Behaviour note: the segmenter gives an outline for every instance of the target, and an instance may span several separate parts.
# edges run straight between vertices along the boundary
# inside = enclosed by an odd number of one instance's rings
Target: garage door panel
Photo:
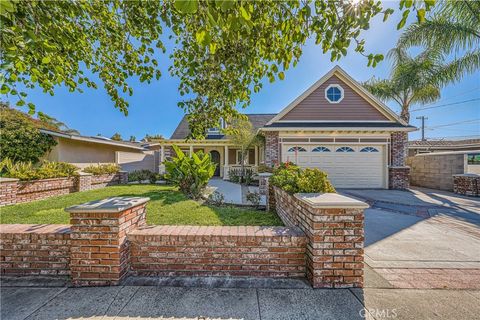
[[[285,161],[291,161],[304,168],[317,168],[327,173],[332,184],[338,188],[386,188],[385,166],[386,167],[384,152],[385,152],[385,146],[374,146],[379,152],[359,152],[368,145],[353,146],[346,144],[341,145],[327,146],[332,152],[311,152],[317,145],[296,145],[308,151],[295,153],[287,151],[294,145],[284,145],[282,149],[282,159]],[[341,147],[351,147],[355,152],[334,152]]]

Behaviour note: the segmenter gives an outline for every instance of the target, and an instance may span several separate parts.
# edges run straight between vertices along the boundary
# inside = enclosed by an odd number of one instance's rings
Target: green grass
[[[247,208],[241,208],[230,206],[223,206],[219,207],[201,204],[195,201],[188,199],[181,193],[170,186],[146,185],[128,185],[124,186],[113,186],[97,190],[75,193],[67,195],[49,198],[44,200],[4,207],[0,208],[0,222],[4,224],[69,224],[69,214],[64,211],[66,207],[104,198],[118,196],[133,196],[148,197],[152,200],[147,204],[147,223],[155,225],[213,225],[217,226],[224,225],[262,225],[267,226],[282,225],[281,221],[276,214]]]

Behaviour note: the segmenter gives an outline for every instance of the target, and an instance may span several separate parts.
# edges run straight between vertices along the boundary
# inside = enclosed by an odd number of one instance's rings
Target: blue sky
[[[36,104],[38,110],[49,114],[85,135],[95,135],[99,134],[109,137],[118,131],[125,140],[133,134],[138,140],[147,134],[160,134],[169,137],[182,117],[184,112],[176,105],[181,99],[177,89],[180,80],[170,77],[167,70],[170,63],[167,55],[161,55],[160,64],[163,75],[161,79],[150,84],[142,84],[135,80],[130,82],[134,90],[134,96],[127,98],[130,104],[129,115],[126,117],[114,107],[108,96],[100,84],[98,90],[85,90],[84,94],[70,92],[63,88],[58,88],[53,97],[37,89],[29,91],[29,99]],[[244,112],[249,113],[276,113],[287,105],[335,65],[339,65],[358,81],[364,81],[374,76],[383,78],[388,76],[390,63],[386,60],[375,68],[367,67],[367,59],[350,49],[346,57],[335,63],[330,63],[329,54],[323,55],[321,49],[310,42],[304,48],[304,53],[296,68],[288,69],[285,80],[272,83],[266,82],[262,91],[252,96],[252,104]],[[411,123],[420,128],[420,121],[414,118],[423,115],[428,117],[426,134],[427,138],[459,137],[464,136],[480,135],[480,122],[475,120],[480,119],[480,100],[440,107],[436,106],[480,98],[480,72],[464,77],[461,82],[450,85],[442,90],[442,99],[426,106],[434,108],[413,112]],[[394,14],[386,23],[381,22],[381,17],[375,18],[370,29],[363,34],[366,41],[366,52],[386,54],[395,44],[400,32],[395,29],[399,19],[398,14]],[[421,136],[419,131],[410,134],[410,139],[417,139]],[[387,103],[395,111],[399,113],[399,109],[394,102]],[[392,2],[387,4],[398,11],[397,3]],[[471,122],[454,125],[449,124],[465,121]],[[411,109],[419,108],[423,106],[415,106]]]

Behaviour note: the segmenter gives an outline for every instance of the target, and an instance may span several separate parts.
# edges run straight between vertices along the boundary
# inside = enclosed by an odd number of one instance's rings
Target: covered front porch
[[[230,172],[233,170],[240,170],[241,166],[241,149],[232,144],[227,140],[222,139],[218,140],[187,141],[183,140],[175,140],[171,139],[160,142],[159,158],[159,173],[165,173],[164,161],[175,155],[172,146],[175,145],[179,147],[185,154],[189,154],[200,151],[210,154],[213,162],[217,163],[217,169],[214,176],[220,177],[225,180],[229,179]],[[244,167],[257,172],[259,164],[264,163],[264,147],[255,146],[248,150],[245,160]]]

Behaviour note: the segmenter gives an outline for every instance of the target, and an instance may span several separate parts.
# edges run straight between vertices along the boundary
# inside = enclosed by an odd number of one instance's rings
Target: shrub
[[[211,194],[210,194],[207,200],[208,203],[213,205],[220,206],[224,204],[225,200],[225,198],[223,194],[217,191],[215,191]]]
[[[241,183],[241,169],[235,169],[231,168],[233,169],[229,169],[229,181],[233,182],[234,183]]]
[[[190,156],[186,156],[177,146],[172,146],[176,153],[176,157],[174,157],[169,161],[165,161],[166,175],[166,179],[179,188],[182,193],[191,198],[196,199],[200,198],[210,178],[214,175],[216,164],[212,162],[209,154],[205,154],[201,151],[194,153]]]
[[[336,192],[334,188],[328,179],[326,173],[317,169],[304,169],[300,174],[297,180],[298,189],[300,190],[299,192],[311,193],[315,193],[319,192],[324,193],[334,193]]]
[[[92,165],[87,167],[83,169],[83,172],[88,173],[95,175],[109,174],[113,174],[119,172],[121,168],[116,164],[100,164],[96,165]]]
[[[274,168],[270,166],[268,166],[264,164],[260,164],[258,167],[258,173],[272,173],[274,170]]]
[[[329,181],[326,173],[317,169],[301,169],[296,165],[289,163],[283,163],[275,170],[270,180],[272,184],[284,190],[289,193],[321,193],[336,192],[334,188]]]
[[[156,181],[156,180],[155,173],[151,171],[146,169],[141,169],[143,170],[136,170],[129,173],[128,178],[129,182],[133,182],[137,181],[141,183],[143,181],[148,180],[151,182],[154,178],[155,180],[153,183],[157,182]]]
[[[246,200],[251,203],[256,207],[258,207],[260,203],[261,197],[259,193],[257,192],[248,192],[246,196]]]
[[[234,183],[241,183],[243,182],[248,185],[252,183],[255,173],[252,169],[248,168],[244,168],[244,174],[242,179],[242,169],[240,168],[234,168],[229,170],[229,181],[233,182]]]
[[[0,162],[0,173],[2,177],[16,178],[24,181],[40,179],[44,179],[64,177],[76,176],[78,168],[72,164],[61,162],[55,162],[43,161],[40,166],[35,166],[30,162],[20,162],[14,163],[10,159],[6,158]]]
[[[298,166],[287,163],[282,163],[278,168],[274,170],[272,177],[270,179],[272,185],[276,186],[284,190],[289,193],[295,193],[300,192],[297,184],[297,180],[300,173],[300,169]]]

